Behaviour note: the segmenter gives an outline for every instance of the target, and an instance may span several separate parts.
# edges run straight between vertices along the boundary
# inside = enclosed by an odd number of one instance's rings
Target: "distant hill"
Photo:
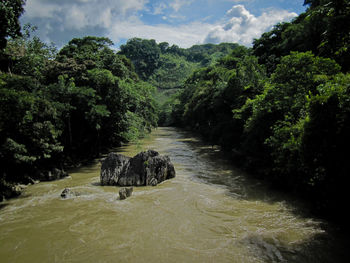
[[[213,65],[219,59],[231,53],[236,48],[240,45],[232,43],[211,44],[195,45],[190,48],[181,48],[175,45],[170,46],[167,42],[157,44],[155,40],[142,39],[138,38],[131,38],[126,44],[121,46],[120,54],[124,55],[132,61],[136,71],[140,78],[156,87],[158,91],[155,96],[159,104],[163,105],[171,95],[175,94],[182,86],[187,78],[197,69]]]

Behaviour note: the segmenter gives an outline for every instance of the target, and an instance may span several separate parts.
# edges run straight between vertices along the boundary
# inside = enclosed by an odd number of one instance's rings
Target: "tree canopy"
[[[21,29],[19,21],[20,17],[24,11],[23,7],[25,3],[25,0],[2,0],[0,3],[0,50],[5,49],[7,42],[7,38],[10,37],[14,38],[21,35]]]

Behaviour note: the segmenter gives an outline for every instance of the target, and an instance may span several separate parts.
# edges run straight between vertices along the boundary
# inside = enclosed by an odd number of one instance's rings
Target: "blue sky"
[[[166,1],[162,0],[27,0],[24,14],[21,19],[22,24],[29,23],[38,26],[37,34],[44,42],[53,42],[59,47],[65,44],[74,37],[82,37],[88,35],[109,37],[117,47],[128,39],[134,37],[154,39],[158,42],[164,41],[183,47],[189,47],[195,44],[229,42],[234,42],[251,47],[252,40],[259,37],[262,33],[268,31],[277,23],[291,20],[299,14],[305,11],[303,4],[304,0],[170,0]]]

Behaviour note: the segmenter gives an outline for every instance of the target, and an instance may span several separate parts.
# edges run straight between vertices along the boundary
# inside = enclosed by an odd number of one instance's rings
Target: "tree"
[[[79,86],[89,85],[88,76],[88,70],[96,68],[104,68],[108,64],[111,70],[114,66],[114,70],[117,75],[117,70],[124,62],[119,63],[115,61],[115,55],[109,47],[112,43],[111,39],[99,37],[88,36],[83,38],[74,38],[65,46],[59,51],[55,60],[49,63],[46,69],[46,76],[48,83],[53,83],[57,82],[59,75],[66,75],[70,78],[74,78],[75,84]],[[115,66],[116,62],[118,65]],[[111,64],[107,63],[111,62]]]
[[[161,53],[165,53],[169,47],[169,43],[165,42],[162,42],[158,44],[159,47],[161,51]]]
[[[236,148],[239,146],[244,124],[243,118],[236,111],[244,105],[247,99],[252,98],[262,90],[265,79],[265,69],[259,65],[255,57],[249,56],[250,50],[244,47],[237,46],[230,54],[218,60],[217,64],[197,70],[185,81],[183,92],[178,96],[178,100],[173,103],[175,109],[172,115],[176,118],[182,116],[182,123],[199,132],[212,142],[220,144],[226,149]],[[235,118],[233,118],[234,114],[235,110]]]
[[[337,61],[342,67],[343,72],[347,72],[350,68],[350,49],[348,48],[350,44],[350,2],[346,0],[328,1],[330,0],[307,0],[304,5],[310,5],[306,12],[301,14],[290,23],[277,24],[271,31],[265,33],[258,39],[254,40],[253,50],[255,55],[259,57],[259,62],[265,64],[270,74],[273,72],[282,57],[287,55],[292,51],[304,52],[311,51],[316,55],[331,58]]]
[[[80,64],[84,60],[89,60],[94,61],[98,59],[96,56],[99,52],[109,46],[113,45],[113,43],[110,39],[103,37],[87,36],[83,38],[75,38],[71,40],[68,44],[61,49],[59,53],[59,57],[75,58]]]
[[[1,0],[0,3],[0,50],[2,51],[6,46],[7,42],[7,38],[10,37],[14,38],[21,35],[20,29],[21,31],[19,20],[20,17],[24,11],[23,5],[25,4],[25,0]]]
[[[148,79],[156,69],[159,63],[159,59],[161,51],[155,40],[149,40],[137,38],[133,38],[128,40],[126,44],[121,46],[119,54],[124,55],[131,60],[135,67],[135,69],[139,77],[143,80]]]
[[[0,82],[0,96],[1,100],[0,115],[0,160],[2,164],[0,169],[0,176],[6,176],[5,180],[16,181],[23,179],[24,175],[35,174],[37,168],[48,167],[52,165],[52,160],[56,158],[63,151],[63,146],[59,140],[62,133],[61,127],[61,113],[53,102],[47,99],[40,91],[40,84],[27,77],[13,76],[6,74],[2,74]]]
[[[55,57],[57,52],[56,47],[52,44],[48,45],[43,42],[36,36],[32,37],[30,36],[37,28],[29,24],[25,24],[23,28],[23,32],[22,36],[10,39],[4,52],[8,56],[9,60],[9,72],[20,75],[28,76],[32,76],[38,80],[44,80],[44,72],[48,65]]]
[[[265,161],[264,166],[269,167],[273,167],[280,180],[292,179],[298,181],[297,177],[283,177],[292,174],[302,174],[295,171],[303,168],[297,163],[300,161],[299,146],[303,124],[306,112],[307,96],[313,96],[318,93],[317,86],[325,82],[335,74],[339,72],[340,68],[333,60],[317,57],[310,52],[302,53],[292,52],[291,55],[283,57],[281,63],[277,68],[271,78],[271,82],[267,84],[262,94],[247,102],[250,106],[252,111],[251,116],[246,122],[245,126],[244,145],[244,149],[249,156]],[[291,186],[295,183],[290,182]]]
[[[308,5],[312,7],[314,7],[319,6],[322,0],[304,0],[304,5]]]
[[[350,48],[349,50],[350,42],[350,2],[347,0],[338,0],[336,1],[327,1],[327,4],[319,8],[322,8],[322,12],[326,18],[326,26],[320,46],[320,54],[324,56],[330,57],[336,60],[342,67],[344,72],[350,71]],[[319,12],[319,10],[315,10],[314,13]]]
[[[328,81],[318,87],[318,94],[314,96],[310,96],[307,105],[307,114],[305,118],[302,135],[300,141],[300,149],[301,160],[306,171],[306,175],[304,181],[312,192],[321,197],[317,201],[318,207],[322,209],[332,207],[333,209],[331,212],[338,216],[342,217],[337,207],[345,205],[346,195],[347,194],[346,187],[348,179],[348,163],[349,157],[348,150],[350,146],[350,140],[348,135],[350,132],[350,74],[338,74]]]

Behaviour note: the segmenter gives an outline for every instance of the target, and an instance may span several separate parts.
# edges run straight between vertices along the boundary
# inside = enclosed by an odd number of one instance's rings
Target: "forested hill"
[[[349,179],[350,117],[350,2],[345,0],[335,1],[323,0],[313,1],[309,0],[304,2],[308,7],[307,11],[288,23],[279,24],[254,41],[252,49],[237,48],[229,55],[208,66],[196,70],[186,81],[180,94],[167,102],[168,108],[163,117],[166,123],[187,127],[203,135],[206,139],[222,146],[225,150],[230,151],[235,163],[272,182],[281,189],[293,191],[311,201],[315,209],[329,216],[340,220],[344,219],[340,208],[346,206],[347,188]]]
[[[104,149],[135,139],[159,124],[186,127],[204,136],[206,140],[219,145],[232,155],[233,162],[272,182],[281,189],[292,191],[309,199],[317,210],[333,217],[342,218],[339,207],[345,207],[350,141],[350,4],[348,0],[305,0],[308,10],[288,23],[277,24],[273,29],[254,41],[252,49],[232,43],[197,45],[187,49],[152,40],[132,38],[116,52],[111,49],[112,42],[108,38],[88,37],[73,39],[59,51],[43,42],[38,37],[30,37],[32,27],[19,27],[18,19],[23,11],[23,1],[17,0],[1,6],[0,51],[1,68],[0,79],[0,193],[8,189],[8,182],[24,181],[35,176],[98,154]]]
[[[126,44],[121,46],[119,54],[124,55],[129,58],[135,67],[135,70],[141,79],[149,83],[153,86],[157,88],[156,98],[161,107],[160,124],[168,124],[164,119],[164,111],[168,110],[166,102],[169,97],[177,93],[182,87],[185,81],[195,69],[207,66],[214,65],[218,59],[230,54],[236,48],[240,45],[231,43],[222,43],[217,45],[211,44],[196,45],[187,49],[181,48],[176,45],[170,45],[166,41],[158,44],[155,40],[151,40],[136,38],[128,40]]]
[[[128,40],[126,44],[121,46],[119,54],[124,55],[129,58],[135,67],[135,70],[140,78],[149,83],[156,88],[155,98],[159,105],[159,125],[166,126],[174,124],[170,115],[172,110],[173,102],[179,92],[183,89],[183,85],[188,77],[196,70],[201,68],[215,65],[218,59],[225,57],[235,49],[241,46],[234,43],[222,43],[217,45],[211,44],[196,45],[187,49],[181,48],[176,45],[171,46],[166,42],[158,43],[154,40],[135,38]]]
[[[181,48],[176,45],[170,46],[168,42],[164,42],[157,44],[155,40],[151,40],[136,38],[128,40],[126,44],[121,46],[119,54],[124,55],[131,60],[140,78],[144,80],[153,83],[158,89],[170,89],[179,87],[194,69],[200,67],[208,66],[216,62],[217,59],[227,55],[234,49],[239,46],[238,44],[228,43],[222,43],[217,45],[211,44],[196,45],[187,49]]]

